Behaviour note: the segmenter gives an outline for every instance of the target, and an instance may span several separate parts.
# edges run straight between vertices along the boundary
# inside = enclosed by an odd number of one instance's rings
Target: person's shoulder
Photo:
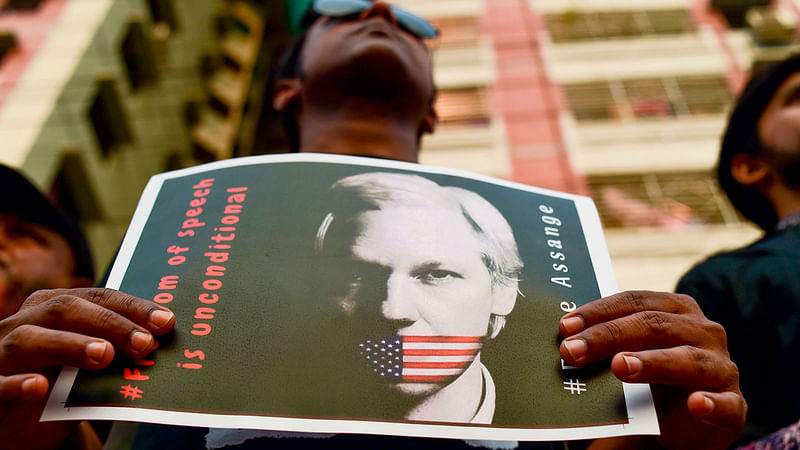
[[[732,265],[739,265],[744,264],[749,257],[755,253],[759,252],[758,244],[762,241],[760,240],[739,248],[720,251],[709,256],[697,263],[683,276],[681,280],[707,276],[719,276],[720,272],[725,273],[729,271]]]
[[[800,244],[800,224],[777,232],[771,233],[755,242],[747,247],[751,252],[772,253],[780,255],[787,255],[797,257],[800,253],[798,253],[798,244]]]
[[[709,256],[694,266],[686,274],[695,273],[717,272],[721,268],[726,270],[729,269],[731,264],[740,265],[748,264],[754,259],[759,259],[771,254],[779,254],[785,252],[797,254],[796,247],[787,244],[791,242],[800,242],[800,227],[794,227],[793,229],[767,234],[752,242],[739,248],[723,250]]]
[[[696,298],[702,294],[706,294],[710,291],[715,292],[723,291],[744,277],[750,279],[764,275],[769,275],[773,265],[793,264],[800,255],[797,244],[800,240],[800,226],[789,230],[768,234],[749,244],[736,249],[721,251],[706,258],[689,269],[680,279],[676,288],[676,292],[692,295]],[[774,264],[765,264],[767,261]]]
[[[745,267],[755,261],[762,259],[764,253],[763,244],[772,237],[766,236],[739,248],[720,251],[709,256],[694,265],[679,279],[675,291],[679,293],[691,295],[697,300],[709,291],[717,292],[726,289],[726,286],[730,285],[731,279]]]

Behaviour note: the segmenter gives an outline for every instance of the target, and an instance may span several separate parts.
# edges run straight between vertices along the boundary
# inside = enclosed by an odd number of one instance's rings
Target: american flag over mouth
[[[425,382],[432,383],[441,382],[459,374],[472,362],[482,346],[482,336],[392,336],[388,338],[369,340],[359,344],[359,352],[376,375],[404,382]]]

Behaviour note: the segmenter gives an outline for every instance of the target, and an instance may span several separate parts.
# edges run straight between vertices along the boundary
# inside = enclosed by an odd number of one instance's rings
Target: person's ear
[[[290,105],[294,104],[299,100],[301,89],[300,80],[295,78],[286,78],[278,81],[273,93],[273,107],[280,112],[286,110]]]
[[[422,136],[425,134],[433,134],[435,130],[436,124],[438,120],[438,115],[435,109],[435,106],[431,105],[426,113],[423,117],[418,131],[418,136]]]
[[[730,168],[732,177],[739,183],[745,186],[753,186],[766,180],[770,172],[770,167],[763,159],[746,153],[739,153],[732,158]]]
[[[497,286],[493,289],[493,295],[492,314],[500,316],[506,316],[511,313],[515,305],[518,293],[518,287],[515,282],[512,286],[507,286],[503,285]]]

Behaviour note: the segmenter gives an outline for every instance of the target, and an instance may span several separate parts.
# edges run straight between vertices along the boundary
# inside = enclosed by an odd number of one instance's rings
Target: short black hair
[[[321,16],[310,8],[304,15],[300,24],[302,32],[298,34],[283,55],[278,68],[278,79],[297,78],[300,74],[300,68],[302,57],[302,53],[305,41],[311,25]]]
[[[310,7],[303,17],[300,24],[303,31],[296,37],[284,53],[279,64],[276,78],[278,81],[286,79],[299,78],[301,74],[302,53],[310,26],[321,16],[312,10]],[[287,107],[280,111],[280,116],[289,148],[291,152],[295,153],[299,151],[299,130],[295,118],[295,107]]]
[[[773,231],[778,221],[777,213],[770,203],[756,187],[743,185],[735,180],[731,172],[731,162],[736,155],[742,153],[753,155],[762,154],[764,147],[760,139],[758,129],[759,119],[782,83],[791,75],[800,71],[800,54],[795,54],[784,60],[770,66],[759,73],[753,75],[740,96],[731,114],[723,138],[716,170],[719,184],[735,208],[745,217],[768,233]]]
[[[302,48],[305,42],[307,34],[304,31],[292,44],[285,55],[280,66],[277,81],[299,77]],[[294,153],[299,152],[299,129],[296,120],[296,105],[286,105],[283,109],[279,111],[280,118],[290,151]]]

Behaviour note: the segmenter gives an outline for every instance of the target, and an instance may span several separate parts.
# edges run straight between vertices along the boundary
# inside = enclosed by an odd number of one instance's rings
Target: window
[[[681,172],[599,176],[589,177],[588,182],[605,227],[611,228],[644,226],[671,227],[695,224],[723,224],[739,223],[740,219],[719,188],[713,175],[708,172]]]
[[[3,8],[5,10],[36,10],[42,1],[43,0],[8,0]]]
[[[640,11],[567,12],[546,15],[547,25],[552,41],[556,43],[591,40],[600,40],[614,38],[639,37],[653,35],[679,34],[694,31],[695,28],[686,10],[648,10]]]
[[[747,12],[751,7],[766,6],[773,2],[770,0],[749,0],[745,1],[739,0],[711,0],[710,6],[721,13],[725,18],[729,25],[734,28],[741,28],[746,26],[746,22],[745,17]]]
[[[73,149],[64,153],[59,171],[49,193],[51,200],[58,205],[63,212],[76,222],[81,223],[103,220],[103,215],[97,202],[94,192],[89,183],[90,178],[87,174],[78,152]]]
[[[97,90],[88,112],[89,118],[92,125],[102,154],[106,156],[117,146],[131,142],[133,138],[127,122],[127,118],[116,87],[116,80],[112,78],[102,77],[96,81]]]
[[[440,30],[440,35],[434,43],[435,49],[442,48],[470,45],[474,45],[478,40],[478,24],[477,17],[451,17],[447,18],[432,19],[433,24]]]
[[[133,20],[128,23],[128,28],[122,43],[121,51],[128,79],[132,90],[136,90],[142,87],[153,84],[158,80],[158,70],[152,44],[141,21],[137,20]]]
[[[224,59],[228,65],[237,70],[253,68],[259,50],[264,27],[264,21],[257,11],[243,2],[234,2],[228,10],[220,11],[215,18],[215,30],[221,38],[221,48]]]
[[[443,128],[452,127],[488,127],[490,118],[489,114],[488,101],[485,89],[477,88],[467,88],[443,90],[437,94],[436,108],[439,118],[439,123]]]
[[[582,83],[566,85],[564,89],[569,106],[577,121],[611,120],[624,121],[636,121],[657,118],[681,116],[692,116],[725,113],[731,102],[731,96],[724,78],[718,75],[698,76],[666,77],[647,79],[615,80],[602,82]]]
[[[176,149],[171,149],[165,158],[164,163],[164,171],[172,171],[180,169],[187,167],[187,165],[184,161],[184,158],[182,152]]]
[[[1,63],[5,55],[11,51],[16,45],[16,39],[14,34],[8,33],[0,33],[0,63]]]
[[[147,0],[150,12],[154,23],[164,23],[168,25],[171,31],[177,31],[179,28],[179,23],[171,0]]]

